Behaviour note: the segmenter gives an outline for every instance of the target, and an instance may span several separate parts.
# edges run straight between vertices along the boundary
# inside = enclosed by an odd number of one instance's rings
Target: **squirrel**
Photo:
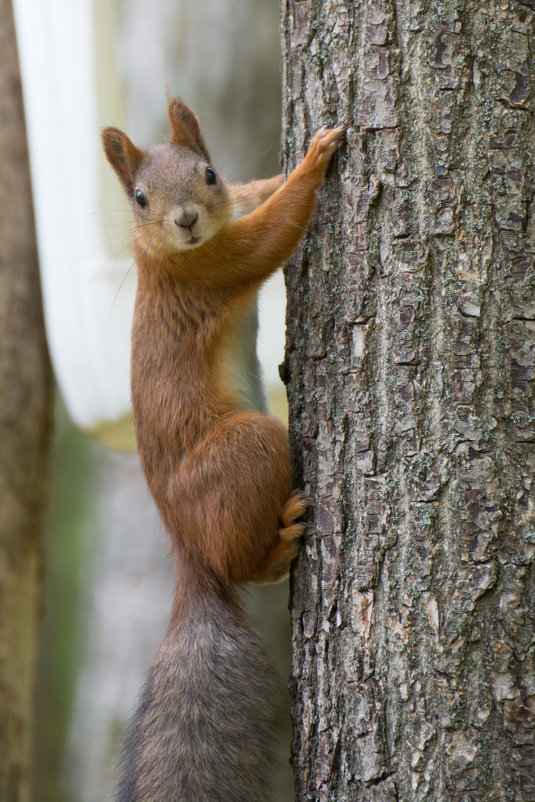
[[[251,628],[238,596],[243,583],[273,583],[285,578],[299,547],[307,504],[301,493],[292,490],[289,444],[286,429],[279,420],[247,407],[231,357],[240,337],[240,326],[261,284],[294,252],[309,222],[329,162],[346,129],[324,127],[315,134],[305,157],[284,183],[281,176],[237,186],[228,185],[213,167],[196,115],[180,98],[167,98],[171,135],[168,143],[148,149],[137,148],[121,130],[110,126],[101,132],[104,151],[123,186],[133,210],[133,249],[139,275],[132,331],[131,391],[138,450],[149,488],[157,504],[177,565],[177,579],[168,629],[151,668],[124,747],[117,802],[268,802],[270,795],[270,667],[259,639]]]

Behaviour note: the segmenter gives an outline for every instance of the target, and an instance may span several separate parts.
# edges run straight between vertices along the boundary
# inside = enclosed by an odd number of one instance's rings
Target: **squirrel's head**
[[[103,130],[102,138],[105,154],[118,176],[132,205],[134,217],[134,234],[136,242],[144,249],[171,252],[178,250],[190,250],[204,244],[230,219],[231,203],[226,185],[213,168],[196,116],[184,102],[177,98],[168,98],[168,111],[171,127],[170,143],[146,150],[137,148],[123,132],[113,126]]]

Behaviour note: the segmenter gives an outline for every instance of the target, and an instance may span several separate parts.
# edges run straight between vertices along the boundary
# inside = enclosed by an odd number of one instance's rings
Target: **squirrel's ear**
[[[144,157],[144,152],[136,147],[130,140],[125,133],[116,128],[108,127],[102,131],[102,140],[104,151],[108,160],[120,179],[129,197],[133,197],[134,191],[134,183],[135,175]]]
[[[168,96],[168,113],[171,126],[171,140],[174,144],[192,149],[199,153],[208,161],[211,161],[201,132],[199,123],[197,118],[193,111],[179,98],[175,98]]]

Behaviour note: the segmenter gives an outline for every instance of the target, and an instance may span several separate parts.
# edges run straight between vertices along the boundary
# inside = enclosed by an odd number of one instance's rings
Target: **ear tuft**
[[[112,127],[108,127],[102,131],[102,142],[105,154],[109,162],[115,171],[122,183],[128,196],[132,199],[134,192],[134,187],[135,175],[144,157],[144,152],[136,147],[130,140],[125,133],[119,129]]]
[[[211,161],[202,135],[197,117],[190,107],[185,104],[180,98],[175,98],[168,96],[168,113],[171,126],[171,135],[170,139],[174,144],[191,149],[203,156],[207,161]]]

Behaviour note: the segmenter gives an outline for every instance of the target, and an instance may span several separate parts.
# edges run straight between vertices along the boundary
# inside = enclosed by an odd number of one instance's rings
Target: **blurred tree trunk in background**
[[[11,0],[0,0],[0,170],[3,200],[0,218],[0,799],[18,802],[29,800],[30,743],[35,661],[41,581],[41,551],[40,534],[49,427],[50,390],[49,369],[43,323],[25,130]]]
[[[350,123],[353,127],[334,161],[313,230],[288,272],[288,347],[285,368],[289,388],[292,438],[298,475],[314,505],[314,525],[292,577],[294,757],[299,800],[425,801],[535,800],[535,652],[534,394],[535,362],[535,218],[534,126],[535,26],[531,3],[497,0],[485,2],[379,0],[350,4],[336,0],[283,1],[285,166],[292,167],[304,153],[312,133],[323,123]]]

